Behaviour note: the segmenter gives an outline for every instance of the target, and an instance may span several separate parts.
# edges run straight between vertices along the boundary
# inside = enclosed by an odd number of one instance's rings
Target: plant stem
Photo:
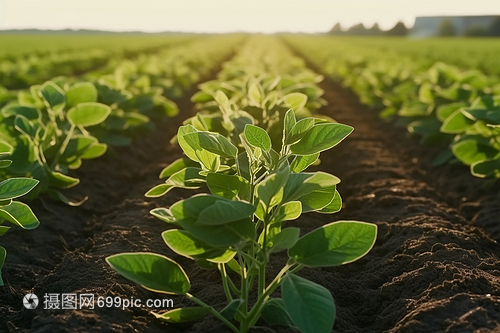
[[[69,130],[65,139],[57,153],[52,163],[51,168],[52,169],[54,170],[57,165],[62,154],[64,154],[65,151],[67,147],[75,129],[75,125],[72,124]]]
[[[212,307],[208,305],[202,301],[192,295],[186,292],[186,296],[201,306],[205,308],[209,308],[212,315],[213,315],[220,320],[234,332],[236,333],[240,333],[240,330],[224,317]]]
[[[229,278],[226,271],[224,262],[223,264],[218,264],[218,267],[222,277],[224,291],[226,295],[228,303],[232,301],[233,299],[228,286],[228,281],[227,281]]]

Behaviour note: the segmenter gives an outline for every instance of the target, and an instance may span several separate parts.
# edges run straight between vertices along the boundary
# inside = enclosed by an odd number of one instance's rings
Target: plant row
[[[163,96],[170,86],[152,85],[147,70],[139,70],[139,64],[127,61],[112,73],[98,78],[94,81],[82,81],[72,78],[59,77],[40,85],[31,86],[29,90],[18,91],[15,100],[7,103],[0,111],[0,158],[10,158],[0,161],[0,193],[0,223],[7,221],[27,229],[34,229],[40,223],[27,205],[11,200],[24,195],[25,200],[31,200],[43,193],[48,193],[52,198],[74,206],[82,204],[86,199],[75,201],[68,198],[60,191],[76,186],[81,180],[69,175],[70,171],[79,168],[84,160],[97,158],[106,153],[109,145],[128,145],[135,136],[152,126],[151,116],[156,120],[177,115],[177,104]],[[178,65],[186,67],[185,71],[206,73],[207,68],[212,68],[230,54],[241,36],[228,36],[201,39],[186,47],[182,46],[171,55],[164,53],[163,58],[167,66],[172,62],[170,57],[174,57]],[[197,81],[200,74],[193,74],[181,84],[186,89]],[[5,251],[2,247],[0,255],[0,269],[5,258]],[[0,226],[0,236],[9,228]],[[158,58],[158,72],[163,65]],[[185,54],[181,60],[178,54]],[[177,80],[175,76],[169,79]]]
[[[359,96],[363,103],[381,110],[380,117],[387,119],[395,119],[397,125],[407,127],[408,131],[421,137],[422,143],[430,145],[440,145],[444,147],[443,152],[436,157],[434,164],[439,165],[446,163],[462,163],[470,167],[471,172],[475,177],[488,178],[491,183],[500,177],[500,79],[492,75],[488,76],[477,70],[466,70],[441,62],[437,62],[430,66],[423,62],[399,53],[393,54],[376,49],[351,46],[345,41],[339,45],[326,38],[288,37],[287,41],[307,57],[327,74],[343,80],[343,84],[353,89]]]
[[[148,45],[138,49],[130,50],[128,45],[124,41],[122,46],[111,49],[95,48],[83,49],[79,48],[48,52],[41,54],[33,53],[27,56],[17,56],[12,59],[8,59],[0,60],[0,85],[10,89],[14,89],[25,88],[45,81],[57,76],[65,75],[69,76],[82,73],[100,67],[106,66],[108,63],[113,64],[126,58],[135,57],[140,54],[157,52],[163,49],[177,46],[192,41],[196,37],[188,36],[176,36],[174,37],[167,37],[162,41],[157,41],[156,45]]]
[[[161,236],[172,252],[195,261],[201,269],[214,269],[220,272],[227,305],[222,309],[216,309],[190,293],[191,284],[186,273],[178,263],[164,255],[153,253],[123,253],[107,257],[107,263],[122,275],[152,291],[186,296],[198,305],[154,314],[157,318],[170,323],[180,323],[199,319],[208,314],[214,315],[233,331],[245,333],[261,319],[269,324],[288,326],[305,333],[331,332],[335,318],[335,308],[332,296],[326,288],[299,276],[296,272],[305,267],[336,266],[354,261],[365,255],[375,243],[376,225],[355,221],[337,221],[301,235],[299,219],[302,214],[312,212],[330,214],[341,210],[342,201],[336,187],[340,180],[336,176],[323,172],[305,172],[307,168],[318,160],[320,153],[335,146],[351,133],[354,128],[311,113],[323,104],[322,91],[316,84],[322,78],[304,67],[304,61],[296,57],[275,37],[257,36],[251,38],[231,61],[227,62],[216,80],[203,83],[192,99],[197,105],[199,112],[180,127],[175,139],[185,155],[166,167],[159,176],[166,180],[145,195],[152,198],[163,196],[174,188],[195,189],[199,193],[175,203],[168,208],[156,208],[150,213],[170,226]],[[270,279],[270,264],[276,253],[287,251],[286,264]],[[281,288],[281,298],[277,297],[275,291]]]

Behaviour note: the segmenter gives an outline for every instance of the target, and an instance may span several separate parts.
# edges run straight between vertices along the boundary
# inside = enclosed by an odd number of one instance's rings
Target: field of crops
[[[498,40],[366,38],[299,35],[156,35],[78,36],[70,40],[63,36],[0,35],[0,127],[0,332],[300,332],[307,333],[352,332],[491,332],[500,329],[500,194],[500,76]],[[38,295],[39,304],[31,309],[32,297],[23,305],[26,294]],[[81,295],[95,297],[82,306]]]

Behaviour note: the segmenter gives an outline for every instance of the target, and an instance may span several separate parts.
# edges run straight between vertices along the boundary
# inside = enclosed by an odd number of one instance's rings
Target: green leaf
[[[149,290],[162,293],[173,294],[178,294],[182,295],[187,293],[190,289],[190,283],[188,278],[181,266],[174,261],[164,256],[152,253],[123,253],[110,256],[106,258],[107,263],[115,270],[126,278],[136,283]]]
[[[267,246],[271,248],[270,252],[274,253],[279,251],[286,250],[294,246],[298,240],[300,235],[300,228],[290,227],[285,229],[284,229],[268,240]]]
[[[0,140],[0,158],[4,156],[5,155],[11,155],[13,152],[13,148],[11,145],[4,141]]]
[[[298,173],[306,169],[311,165],[315,163],[318,159],[320,154],[318,153],[311,155],[297,156],[292,163],[290,168],[292,172]]]
[[[331,148],[339,143],[354,130],[351,126],[335,123],[324,123],[312,127],[299,142],[296,143],[291,146],[291,150],[293,154],[302,156],[307,155],[312,155]]]
[[[103,143],[94,143],[94,144],[88,147],[87,148],[79,157],[81,159],[94,159],[102,156],[106,153],[107,149],[107,145]]]
[[[10,160],[0,160],[0,169],[9,167],[12,163],[12,161]]]
[[[302,203],[299,201],[292,201],[286,203],[281,206],[279,210],[276,214],[276,218],[272,220],[271,224],[272,223],[294,220],[301,216],[302,210]]]
[[[172,189],[174,188],[197,189],[201,187],[205,182],[205,177],[200,175],[201,169],[196,167],[188,167],[175,173],[168,178],[165,183],[154,187],[145,194],[146,197],[159,197],[164,195]]]
[[[66,93],[66,101],[68,108],[76,106],[77,104],[91,102],[97,102],[98,93],[97,90],[93,84],[89,82],[84,82],[80,83],[77,83],[70,88]]]
[[[160,178],[161,179],[167,178],[175,173],[184,169],[188,167],[200,167],[199,163],[195,162],[188,158],[184,157],[183,157],[176,160],[169,165],[161,171],[159,179]]]
[[[335,189],[335,194],[333,200],[325,207],[318,211],[320,213],[329,213],[327,214],[335,213],[341,210],[342,206],[342,200],[340,195],[338,191],[336,190]]]
[[[305,136],[308,131],[314,126],[315,122],[314,118],[309,117],[311,118],[305,118],[297,122],[293,127],[290,133],[285,142],[285,144],[286,144],[290,145],[295,143]]]
[[[304,333],[331,333],[335,319],[335,306],[332,295],[326,288],[293,274],[287,274],[283,279],[281,287],[284,302],[287,310],[296,326]]]
[[[233,320],[237,312],[241,305],[244,301],[241,299],[234,299],[223,309],[219,313],[225,318],[230,321]]]
[[[25,178],[11,178],[4,181],[0,182],[0,200],[7,200],[17,198],[22,196],[26,194],[32,190],[39,182],[39,181],[35,179]]]
[[[292,129],[296,123],[295,113],[294,113],[293,109],[289,109],[286,113],[284,119],[283,137],[284,143],[288,139],[291,134]]]
[[[59,172],[53,172],[55,171],[48,173],[50,185],[58,188],[65,189],[71,188],[79,184],[80,182],[79,178],[74,178]]]
[[[303,172],[299,173],[295,173],[291,174],[284,188],[284,202],[300,200],[304,204],[313,205],[313,203],[316,198],[323,203],[323,199],[314,194],[310,198],[306,197],[313,192],[323,193],[330,198],[328,202],[326,202],[325,206],[332,201],[335,191],[335,186],[340,183],[340,179],[330,174],[323,172],[310,173]],[[303,205],[303,211],[306,211],[305,207]],[[317,209],[317,205],[315,205]]]
[[[478,161],[472,164],[471,167],[471,171],[472,175],[473,175],[480,178],[484,178],[490,176],[496,176],[496,178],[500,178],[500,159],[487,159],[489,160],[484,160]]]
[[[51,81],[48,81],[42,85],[39,91],[39,95],[43,100],[46,107],[56,112],[61,110],[65,107],[66,101],[65,94],[63,90]]]
[[[462,162],[467,165],[470,165],[476,162],[492,158],[496,156],[500,152],[489,145],[485,145],[477,141],[473,140],[464,140],[452,146],[452,151],[455,156]]]
[[[284,301],[282,299],[272,298],[265,303],[261,316],[268,324],[273,325],[285,326],[292,327],[296,327],[286,308]]]
[[[0,286],[3,286],[4,284],[3,280],[2,279],[1,268],[2,268],[5,261],[6,256],[6,252],[5,248],[4,248],[0,246]]]
[[[76,207],[80,206],[88,200],[88,197],[84,197],[82,200],[78,201],[71,200],[59,191],[52,189],[48,189],[48,193],[53,199],[58,200],[64,203],[69,206]]]
[[[30,107],[18,105],[17,103],[15,104],[9,104],[2,108],[1,111],[1,115],[6,118],[13,117],[18,116],[16,115],[21,115],[25,117],[30,120],[35,120],[39,118],[40,116],[38,109]]]
[[[197,150],[206,150],[212,153],[223,157],[230,158],[236,158],[238,151],[237,147],[232,144],[227,138],[217,133],[213,133],[201,131],[187,134],[186,133],[183,137],[186,143],[190,145],[192,149]]]
[[[288,166],[281,170],[268,176],[256,187],[256,191],[260,200],[264,203],[268,211],[272,207],[280,203],[283,197],[284,186],[285,186],[290,175]]]
[[[171,211],[165,208],[156,208],[152,210],[151,209],[150,214],[165,222],[170,223],[174,223],[176,220],[174,216],[172,215]]]
[[[0,236],[3,236],[10,228],[11,227],[4,226],[0,226]]]
[[[4,219],[25,229],[30,230],[35,229],[40,224],[38,220],[29,206],[21,202],[13,201],[10,205],[6,206],[0,206],[0,217]]]
[[[299,111],[304,108],[306,104],[308,99],[307,95],[301,93],[295,92],[296,93],[291,93],[284,96],[283,99],[284,103],[287,107],[292,109],[296,111],[295,112]]]
[[[226,263],[233,258],[236,252],[230,250],[218,248],[214,248],[189,234],[189,233],[183,230],[171,229],[173,230],[168,230],[162,233],[162,236],[165,242],[172,250],[178,254],[191,259],[207,259],[212,262],[221,263]]]
[[[239,195],[245,199],[249,198],[250,192],[250,185],[248,181],[242,177],[234,175],[227,175],[216,173],[208,173],[206,180],[207,184],[212,194],[220,196],[228,199],[232,199]]]
[[[164,313],[159,314],[152,312],[154,316],[162,321],[170,323],[182,323],[199,320],[211,312],[211,308],[197,307],[189,307],[185,308],[180,308],[168,311]]]
[[[29,138],[34,138],[36,135],[36,130],[33,123],[25,117],[21,115],[17,115],[14,122],[15,126],[16,129],[20,132],[24,134]]]
[[[289,251],[290,258],[303,265],[312,267],[333,266],[340,265],[358,260],[369,252],[375,243],[377,234],[377,225],[369,223],[354,221],[338,221],[323,226],[311,232],[300,238],[297,242]]]
[[[196,222],[197,224],[214,226],[233,222],[248,218],[254,213],[256,208],[252,205],[241,201],[220,200],[201,211]]]
[[[253,125],[247,124],[244,130],[245,136],[249,144],[253,146],[261,149],[267,152],[271,149],[271,141],[269,136],[267,132],[263,129],[259,127]]]
[[[475,120],[469,118],[469,117],[465,116],[461,108],[453,113],[445,120],[440,129],[441,132],[446,133],[454,134],[463,132],[474,124]]]
[[[75,126],[81,126],[85,127],[94,126],[104,122],[111,112],[111,108],[109,106],[99,103],[94,103],[91,102],[87,103],[81,103],[77,105],[67,112],[67,116],[68,120]]]

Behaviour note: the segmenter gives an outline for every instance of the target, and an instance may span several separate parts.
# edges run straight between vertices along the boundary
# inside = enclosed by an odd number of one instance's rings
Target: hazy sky
[[[140,0],[0,0],[0,29],[19,29],[28,28],[51,29],[94,29],[120,31],[140,30],[150,32],[161,31],[218,32],[238,31],[261,32],[292,31],[319,32],[328,30],[338,21],[345,27],[361,22],[370,27],[376,21],[385,29],[392,27],[398,20],[402,20],[409,26],[413,25],[416,16],[429,15],[471,15],[500,14],[500,0]]]

